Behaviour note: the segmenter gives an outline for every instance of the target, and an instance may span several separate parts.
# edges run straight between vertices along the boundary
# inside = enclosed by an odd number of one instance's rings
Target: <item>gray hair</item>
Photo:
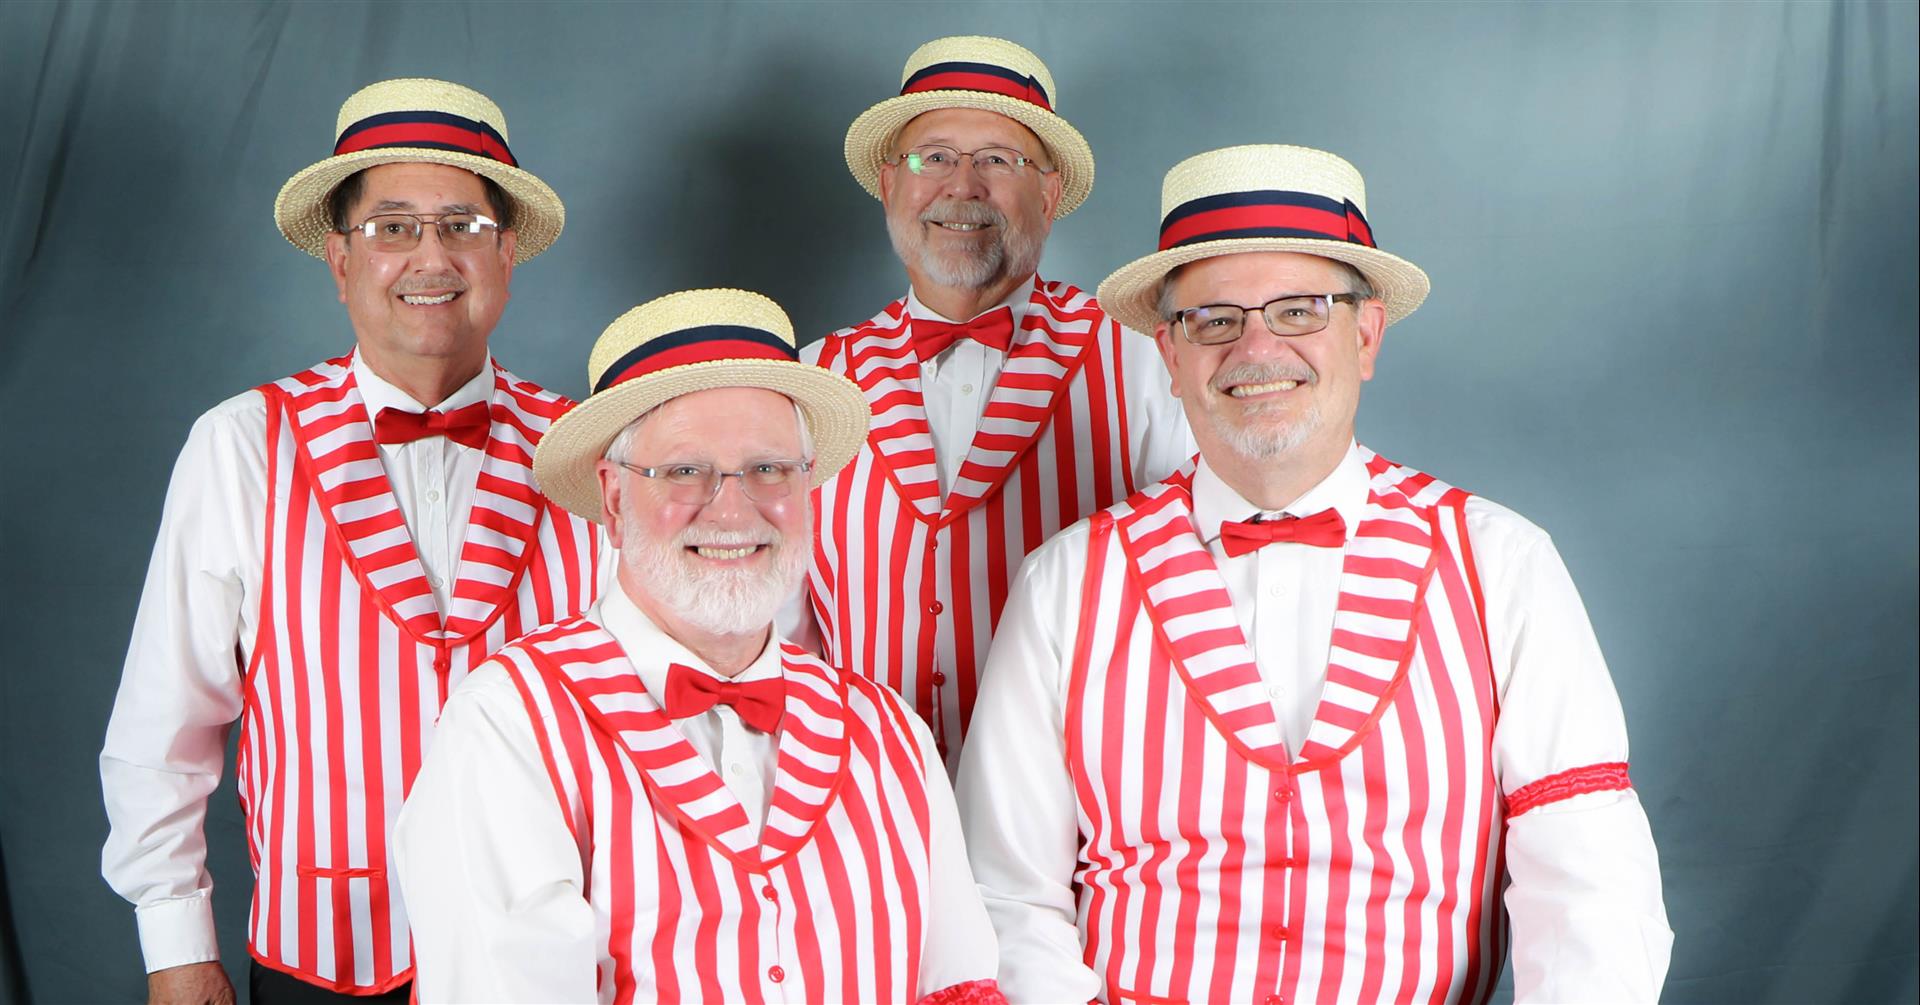
[[[641,425],[661,407],[656,405],[631,421],[611,440],[602,455],[602,459],[615,464],[630,463],[630,453],[633,441]],[[814,447],[804,410],[797,401],[790,400],[794,407],[802,460],[814,460]]]
[[[1360,269],[1344,261],[1328,258],[1327,260],[1343,273],[1348,288],[1345,292],[1351,292],[1362,301],[1380,299],[1376,289]],[[1174,304],[1173,287],[1176,278],[1190,263],[1186,263],[1169,271],[1160,282],[1155,296],[1157,313],[1164,320],[1170,322],[1175,319],[1180,309]]]

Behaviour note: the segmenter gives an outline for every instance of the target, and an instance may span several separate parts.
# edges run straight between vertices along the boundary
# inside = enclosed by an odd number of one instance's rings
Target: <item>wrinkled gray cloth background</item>
[[[1916,22],[1914,2],[1682,4],[675,4],[15,3],[0,12],[0,581],[0,998],[49,1002],[133,1000],[145,994],[132,913],[97,876],[104,822],[95,764],[172,461],[194,417],[228,395],[347,350],[352,335],[321,264],[289,248],[271,225],[270,202],[286,177],[328,152],[339,103],[360,85],[390,76],[439,75],[481,88],[505,108],[515,154],[566,199],[570,221],[556,248],[521,269],[494,349],[517,372],[578,396],[592,339],[623,309],[674,289],[731,284],[772,294],[810,337],[868,316],[906,288],[876,206],[845,173],[840,142],[853,116],[893,91],[910,50],[944,33],[1002,34],[1039,51],[1057,77],[1059,109],[1090,138],[1099,164],[1091,202],[1056,228],[1042,271],[1087,286],[1153,246],[1162,174],[1185,155],[1232,143],[1295,142],[1339,151],[1365,173],[1379,241],[1433,274],[1432,299],[1388,337],[1359,432],[1369,446],[1515,508],[1552,531],[1583,592],[1629,716],[1633,775],[1659,841],[1676,944],[1667,1001],[1915,1001],[1916,973]],[[224,959],[243,972],[248,869],[230,780],[212,802],[210,832]]]

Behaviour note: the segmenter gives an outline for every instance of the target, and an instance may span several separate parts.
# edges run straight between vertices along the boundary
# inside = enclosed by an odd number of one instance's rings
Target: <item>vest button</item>
[[[1290,800],[1291,790],[1284,788],[1274,790],[1274,796],[1275,800],[1284,803]]]
[[[763,897],[770,902],[778,902],[778,894],[776,889],[773,885],[768,885],[762,890]]]
[[[1284,998],[1277,994],[1270,994],[1265,997],[1264,1001],[1265,1005],[1284,1005]]]
[[[768,979],[775,983],[783,982],[785,975],[784,969],[778,965],[774,965],[769,968],[767,972]]]
[[[927,605],[927,609],[928,613],[935,615],[942,613],[944,609],[944,605],[940,602],[936,600]]]
[[[947,678],[944,672],[936,671],[931,676],[931,683],[936,687],[944,686],[947,680]]]

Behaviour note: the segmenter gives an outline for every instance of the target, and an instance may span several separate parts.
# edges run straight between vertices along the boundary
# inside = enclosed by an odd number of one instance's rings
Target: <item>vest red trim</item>
[[[598,531],[547,502],[531,486],[531,447],[568,403],[496,367],[490,405],[493,419],[444,625],[379,458],[353,378],[349,356],[259,388],[266,402],[267,498],[259,625],[245,669],[238,776],[256,882],[249,931],[251,952],[262,964],[341,993],[372,994],[396,987],[412,976],[405,911],[387,861],[386,833],[420,764],[438,710],[453,683],[514,634],[590,604],[598,576]]]
[[[757,844],[740,805],[660,708],[615,640],[595,623],[580,617],[530,635],[499,653],[533,721],[555,796],[579,845],[602,948],[601,989],[614,1000],[761,1000],[770,986],[798,979],[807,1000],[901,1000],[913,997],[926,918],[931,824],[924,781],[928,770],[900,701],[871,682],[839,672],[793,646],[781,651],[789,693],[780,731],[772,800]]]
[[[811,348],[819,365],[855,380],[875,415],[867,443],[851,465],[815,493],[817,544],[810,582],[813,606],[830,660],[899,691],[932,726],[941,751],[950,761],[959,749],[973,707],[979,669],[1021,559],[1058,530],[1131,494],[1136,487],[1123,358],[1127,340],[1136,340],[1079,289],[1036,279],[1025,312],[952,488],[941,500],[933,447],[904,300],[896,301],[863,325],[841,330]]]
[[[1077,882],[1085,957],[1112,998],[1136,1001],[1258,1000],[1268,994],[1301,1001],[1482,1001],[1491,993],[1503,948],[1497,886],[1501,797],[1492,762],[1494,691],[1476,592],[1460,562],[1463,492],[1368,454],[1370,499],[1346,552],[1323,697],[1299,752],[1287,751],[1219,573],[1192,524],[1189,469],[1093,518],[1066,712],[1066,749],[1083,826]]]

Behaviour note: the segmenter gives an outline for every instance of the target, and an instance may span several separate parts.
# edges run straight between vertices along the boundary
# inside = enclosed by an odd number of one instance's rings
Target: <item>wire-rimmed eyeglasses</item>
[[[358,233],[365,237],[376,251],[411,251],[417,246],[426,227],[434,226],[443,249],[457,252],[478,250],[488,246],[501,228],[495,220],[481,214],[467,213],[421,214],[385,213],[372,216],[361,223],[346,229],[343,233]]]
[[[716,497],[724,478],[738,478],[742,489],[749,499],[759,502],[774,502],[788,497],[797,486],[802,484],[814,465],[811,460],[765,460],[754,462],[737,471],[720,471],[714,465],[694,462],[675,462],[654,466],[641,466],[619,461],[613,463],[644,477],[661,480],[666,485],[670,501],[691,505],[706,505]]]

